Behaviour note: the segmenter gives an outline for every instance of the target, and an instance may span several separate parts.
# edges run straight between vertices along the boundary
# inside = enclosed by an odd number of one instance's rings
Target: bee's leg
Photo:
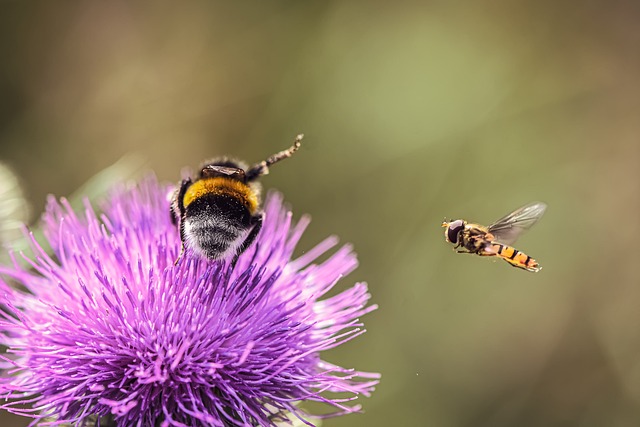
[[[181,243],[181,248],[180,253],[174,264],[177,264],[184,252],[184,248],[185,234],[183,217],[185,212],[184,201],[184,197],[188,188],[192,183],[191,179],[182,179],[180,187],[174,196],[171,207],[171,220],[174,225],[178,224],[179,219],[179,228]]]
[[[180,216],[178,211],[177,213],[177,209],[178,209],[176,205],[177,195],[174,195],[174,197],[171,203],[170,208],[170,218],[171,222],[175,227],[178,223],[179,218]]]
[[[182,246],[181,249],[180,253],[174,262],[174,266],[177,266],[178,263],[182,257],[184,252],[184,246]]]
[[[251,182],[261,176],[269,173],[269,166],[293,155],[299,148],[304,135],[299,133],[295,139],[293,145],[287,149],[273,155],[261,162],[254,165],[248,170],[246,171],[245,175],[247,182]]]
[[[239,256],[250,247],[253,242],[254,242],[262,227],[263,221],[263,214],[261,213],[252,217],[251,220],[253,227],[242,244],[239,248],[236,254],[233,259],[231,264],[232,268],[234,268]]]
[[[255,239],[258,235],[262,227],[263,223],[263,215],[264,214],[260,213],[252,217],[253,228],[252,229],[243,243],[239,249],[239,253],[243,252],[251,246]]]
[[[172,201],[171,208],[171,215],[172,222],[175,226],[180,218],[181,219],[185,211],[184,204],[184,197],[188,188],[192,185],[192,180],[190,178],[182,180],[180,187],[176,192]]]
[[[177,197],[177,203],[179,211],[181,215],[184,214],[185,210],[184,203],[184,197],[189,186],[190,187],[193,181],[189,178],[182,180],[180,188]]]
[[[179,225],[181,244],[180,252],[173,265],[177,265],[179,260],[181,259],[185,251],[185,245],[184,247],[185,237],[184,222],[181,218]]]
[[[181,184],[181,186],[177,196],[177,200],[176,202],[180,216],[180,236],[182,243],[183,241],[183,246],[182,251],[184,251],[184,242],[186,238],[185,231],[184,217],[185,213],[184,201],[184,197],[188,188],[192,183],[191,179],[184,179]]]
[[[231,261],[229,268],[232,270],[234,269],[239,257],[240,253],[238,253],[234,255]]]

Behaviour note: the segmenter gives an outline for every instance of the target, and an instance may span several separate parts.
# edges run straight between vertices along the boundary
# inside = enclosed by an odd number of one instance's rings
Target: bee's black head
[[[463,220],[456,220],[448,223],[447,225],[446,236],[449,242],[456,244],[458,243],[458,239],[459,233],[463,230],[465,225]]]
[[[200,178],[205,178],[224,177],[237,180],[242,182],[246,182],[245,170],[238,164],[232,161],[220,161],[220,162],[204,164],[200,172]]]

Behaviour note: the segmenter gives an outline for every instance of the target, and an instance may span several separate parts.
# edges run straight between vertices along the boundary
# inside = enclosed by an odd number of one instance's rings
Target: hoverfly
[[[541,202],[534,202],[520,208],[499,219],[487,227],[481,225],[468,223],[461,219],[442,222],[442,227],[446,227],[445,234],[446,241],[454,244],[456,248],[463,248],[457,253],[470,253],[482,256],[496,256],[506,261],[512,266],[534,272],[538,272],[542,267],[531,257],[511,246],[521,234],[536,224],[545,212],[547,205]]]

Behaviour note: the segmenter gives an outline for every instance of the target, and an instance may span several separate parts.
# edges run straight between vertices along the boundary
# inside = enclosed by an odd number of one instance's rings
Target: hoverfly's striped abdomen
[[[487,255],[494,255],[503,259],[512,266],[534,272],[538,272],[541,268],[537,262],[532,258],[524,253],[510,246],[496,242],[492,242],[490,248],[486,250]]]

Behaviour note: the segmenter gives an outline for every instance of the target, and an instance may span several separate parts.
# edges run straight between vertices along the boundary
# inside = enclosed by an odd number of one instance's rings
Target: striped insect
[[[545,212],[547,205],[541,202],[535,202],[524,206],[501,218],[487,227],[481,225],[469,223],[461,219],[442,222],[442,227],[445,227],[445,235],[446,241],[454,244],[456,249],[461,248],[457,253],[469,253],[484,256],[493,256],[503,259],[512,266],[533,272],[538,272],[541,268],[539,264],[528,255],[516,249],[512,246],[521,234],[536,224]]]
[[[180,236],[182,242],[181,257],[187,247],[208,260],[219,260],[230,258],[234,266],[240,254],[251,246],[262,227],[263,213],[260,207],[260,187],[257,181],[261,176],[268,174],[271,166],[291,156],[299,149],[303,137],[301,133],[296,138],[292,146],[285,150],[281,151],[250,167],[241,162],[224,157],[211,160],[204,163],[195,179],[188,178],[183,180],[174,193],[170,209],[172,222],[179,226]]]

